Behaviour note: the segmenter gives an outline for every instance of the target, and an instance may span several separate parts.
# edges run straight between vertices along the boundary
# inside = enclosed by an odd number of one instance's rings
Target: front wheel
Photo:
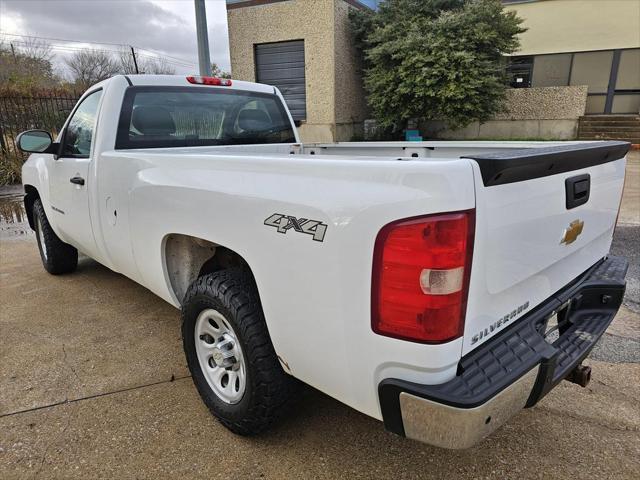
[[[295,388],[295,380],[284,372],[278,360],[270,339],[253,278],[249,273],[241,269],[229,269],[202,276],[195,280],[186,293],[182,307],[182,336],[187,361],[194,383],[207,407],[231,431],[243,435],[254,434],[264,430],[280,417]]]
[[[54,232],[47,218],[42,204],[40,199],[36,199],[33,204],[33,217],[36,235],[41,258],[45,270],[51,274],[56,275],[73,272],[76,269],[78,260],[78,252],[76,248],[62,241]]]

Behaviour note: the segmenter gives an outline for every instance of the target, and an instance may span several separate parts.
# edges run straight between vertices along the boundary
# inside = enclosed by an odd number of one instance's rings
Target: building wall
[[[589,86],[586,114],[634,114],[640,110],[640,0],[547,0],[543,1],[515,2],[506,6],[524,19],[523,26],[528,29],[521,37],[521,48],[512,58],[508,69],[511,87],[536,87],[574,85],[585,85]]]
[[[506,111],[498,115],[493,119],[484,123],[474,122],[465,128],[456,130],[448,130],[442,122],[427,122],[422,127],[423,135],[427,138],[437,137],[444,139],[555,139],[568,140],[576,138],[579,117],[584,115],[587,101],[587,86],[568,86],[566,87],[550,87],[507,90]]]
[[[335,115],[334,83],[333,79],[334,65],[334,15],[333,0],[292,0],[232,9],[227,10],[232,77],[241,80],[256,81],[254,57],[254,44],[304,39],[305,43],[305,69],[307,116],[306,123],[299,128],[304,141],[333,141],[332,133]]]
[[[335,21],[335,115],[336,129],[334,137],[336,141],[349,141],[355,136],[363,136],[363,123],[367,116],[366,98],[362,83],[361,67],[352,37],[349,20],[349,11],[354,7],[341,0],[335,0],[334,5],[335,11],[334,15]]]
[[[529,30],[521,35],[521,48],[517,55],[530,55],[551,53],[615,49],[640,47],[640,1],[636,0],[543,0],[509,5],[505,8],[514,11],[525,20],[524,25]]]
[[[329,142],[349,139],[361,130],[361,123],[365,117],[365,102],[353,46],[348,28],[348,9],[353,7],[343,0],[290,0],[246,6],[240,2],[241,8],[227,8],[232,76],[240,80],[256,81],[254,50],[254,44],[302,39],[305,43],[305,70],[307,119],[299,129],[302,139],[307,142]]]

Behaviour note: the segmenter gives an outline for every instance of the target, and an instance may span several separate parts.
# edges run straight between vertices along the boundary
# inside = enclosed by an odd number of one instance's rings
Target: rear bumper
[[[389,430],[416,440],[446,448],[468,448],[487,436],[523,408],[533,406],[583,361],[612,321],[622,301],[625,289],[625,278],[628,262],[620,257],[608,257],[594,266],[562,290],[549,298],[529,314],[464,357],[459,364],[459,374],[447,383],[436,385],[422,385],[396,379],[386,379],[379,384],[379,397],[385,427]],[[544,336],[547,320],[557,313],[560,320],[559,337],[551,343]]]

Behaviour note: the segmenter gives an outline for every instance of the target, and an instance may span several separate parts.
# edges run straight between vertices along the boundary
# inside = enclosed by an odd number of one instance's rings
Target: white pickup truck
[[[209,77],[149,76],[116,76],[89,89],[76,105],[55,143],[45,131],[26,131],[18,138],[21,149],[33,153],[22,168],[26,207],[46,271],[56,275],[74,271],[79,251],[148,288],[182,311],[184,350],[195,385],[212,413],[232,431],[248,435],[265,429],[283,412],[299,380],[383,422],[389,431],[446,448],[466,448],[478,442],[523,408],[532,406],[564,378],[585,386],[591,371],[581,363],[613,319],[625,292],[626,259],[608,256],[624,183],[627,142],[413,142],[302,144],[280,91],[271,86]]]

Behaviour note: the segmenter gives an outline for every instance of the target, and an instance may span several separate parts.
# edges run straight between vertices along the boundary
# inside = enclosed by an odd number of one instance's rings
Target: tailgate
[[[512,324],[608,254],[622,194],[625,170],[625,155],[629,147],[627,142],[592,142],[472,156],[476,191],[476,232],[464,334],[463,356],[500,331]]]

